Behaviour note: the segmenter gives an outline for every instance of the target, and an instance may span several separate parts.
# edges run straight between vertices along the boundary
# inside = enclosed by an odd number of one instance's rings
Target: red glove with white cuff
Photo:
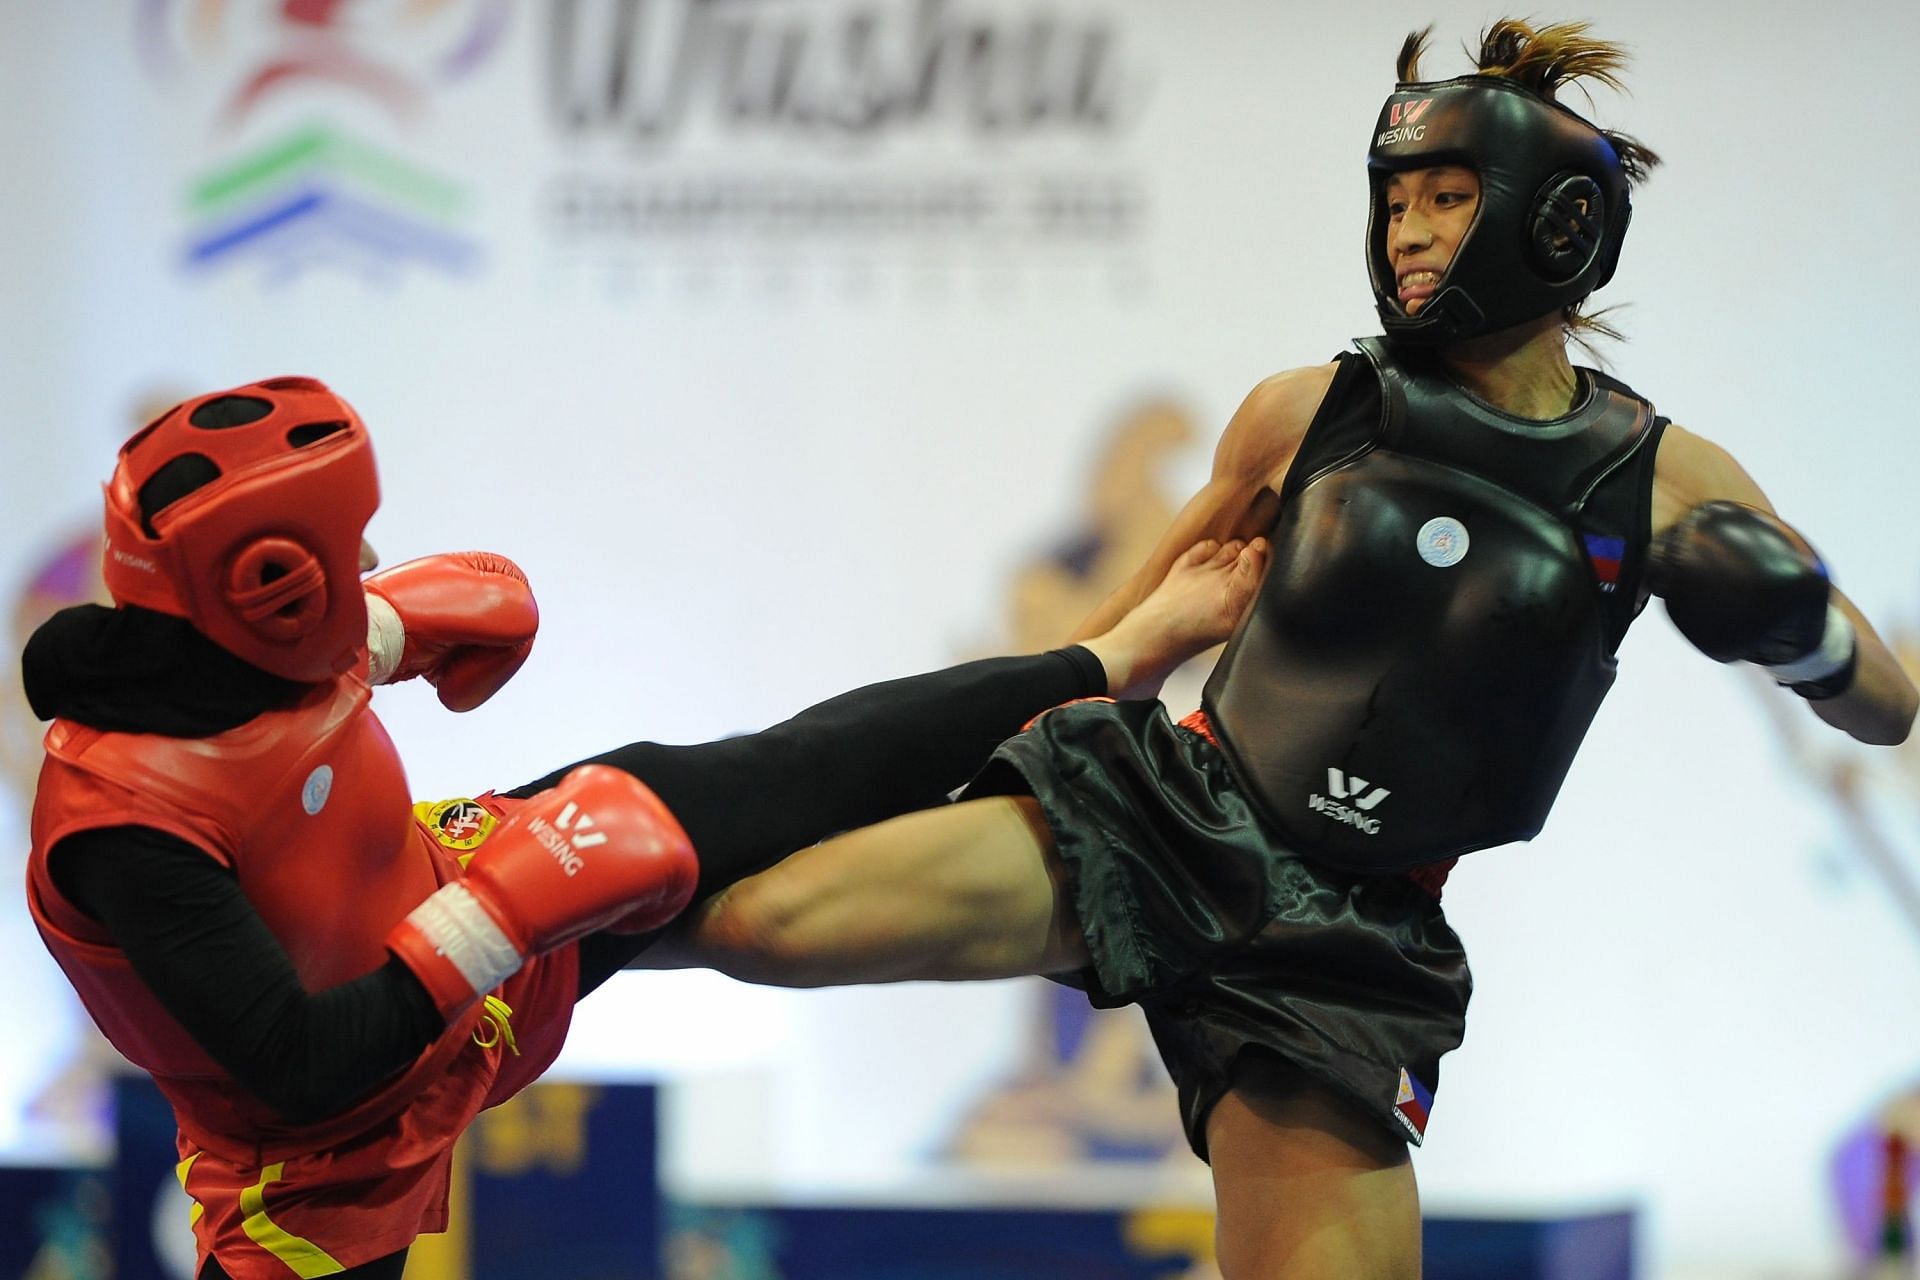
[[[538,612],[525,574],[508,558],[490,552],[461,552],[418,558],[364,579],[369,617],[370,684],[394,683],[424,675],[448,709],[467,712],[487,700],[514,675],[529,655],[538,625]]]
[[[476,850],[463,878],[441,886],[391,932],[386,945],[408,966],[449,1019],[517,971],[529,956],[543,954],[616,922],[629,931],[659,928],[674,919],[692,898],[698,879],[698,860],[681,826],[653,792],[632,775],[607,765],[584,765],[569,772],[558,785],[525,801]]]

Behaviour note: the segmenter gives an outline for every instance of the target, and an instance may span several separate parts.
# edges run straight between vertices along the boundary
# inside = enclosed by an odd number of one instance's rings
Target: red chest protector
[[[407,1072],[350,1112],[296,1131],[233,1083],[162,1007],[99,927],[60,896],[47,871],[47,850],[79,830],[128,825],[151,827],[187,840],[233,870],[244,893],[285,949],[308,991],[366,975],[387,961],[384,940],[393,926],[459,868],[413,818],[403,769],[391,741],[369,708],[370,690],[360,679],[346,675],[316,688],[294,706],[266,713],[235,729],[203,739],[105,732],[57,719],[49,730],[32,816],[28,895],[36,925],[96,1023],[121,1054],[149,1072],[174,1104],[183,1131],[206,1149],[240,1154],[273,1147],[282,1134],[304,1145],[351,1132],[399,1110],[464,1044],[479,1011],[459,1020]]]

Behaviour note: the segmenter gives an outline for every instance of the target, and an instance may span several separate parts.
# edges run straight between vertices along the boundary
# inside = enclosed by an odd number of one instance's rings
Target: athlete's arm
[[[1279,505],[1278,489],[1307,428],[1332,382],[1335,363],[1275,374],[1255,387],[1232,417],[1216,449],[1210,479],[1179,512],[1143,566],[1085,619],[1072,636],[1077,641],[1108,631],[1162,581],[1177,558],[1200,541],[1248,541],[1269,531]]]
[[[1846,689],[1833,697],[1810,701],[1809,706],[1820,719],[1867,743],[1890,746],[1905,740],[1913,722],[1920,695],[1892,652],[1860,611],[1836,587],[1829,598],[1852,625],[1856,642],[1854,676]],[[1652,533],[1658,538],[1700,504],[1722,500],[1735,502],[1778,516],[1760,487],[1725,449],[1674,424],[1664,432],[1656,462]]]
[[[62,896],[102,925],[161,1004],[241,1086],[293,1123],[314,1122],[339,1113],[407,1066],[446,1026],[422,983],[396,958],[361,978],[315,993],[305,991],[288,956],[249,902],[231,871],[185,840],[150,828],[128,826],[84,831],[62,839],[49,852],[48,869]]]

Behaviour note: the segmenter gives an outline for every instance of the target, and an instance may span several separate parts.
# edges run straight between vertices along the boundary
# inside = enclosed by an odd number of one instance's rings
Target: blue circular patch
[[[308,815],[317,815],[328,801],[335,774],[330,765],[322,764],[312,771],[303,785],[301,796],[303,808]]]
[[[1416,537],[1416,547],[1422,560],[1436,567],[1450,567],[1460,562],[1468,553],[1470,542],[1468,531],[1459,520],[1447,516],[1432,518],[1421,526]]]

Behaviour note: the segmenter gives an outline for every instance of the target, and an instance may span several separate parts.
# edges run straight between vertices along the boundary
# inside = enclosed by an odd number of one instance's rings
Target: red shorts
[[[464,1052],[400,1114],[348,1141],[259,1168],[238,1168],[180,1136],[178,1177],[195,1204],[191,1212],[201,1266],[211,1253],[234,1280],[284,1280],[290,1276],[325,1276],[407,1248],[419,1234],[446,1230],[449,1180],[454,1143],[481,1110],[503,1103],[542,1073],[559,1053],[570,1022],[578,981],[578,948],[569,946],[532,960],[487,999],[487,1011]]]

